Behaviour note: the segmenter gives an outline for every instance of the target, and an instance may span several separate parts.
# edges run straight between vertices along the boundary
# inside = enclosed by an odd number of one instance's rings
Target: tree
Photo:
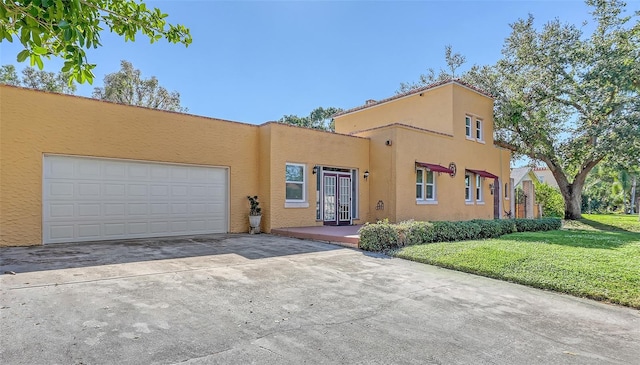
[[[285,115],[277,122],[281,123],[303,127],[308,128],[335,132],[335,126],[333,118],[333,115],[342,111],[342,109],[333,107],[324,108],[322,107],[318,107],[312,111],[307,117],[299,117],[295,115]]]
[[[133,0],[35,0],[31,1],[13,0],[3,0],[0,4],[0,42],[4,41],[13,42],[14,35],[25,48],[16,56],[19,63],[29,58],[31,67],[37,65],[39,69],[43,70],[43,58],[60,57],[64,59],[63,72],[69,72],[78,83],[92,82],[94,77],[92,70],[97,65],[89,63],[84,50],[101,46],[100,37],[104,25],[108,26],[110,31],[124,37],[125,41],[134,41],[138,32],[148,36],[152,43],[164,38],[173,43],[182,43],[188,46],[192,41],[189,30],[182,25],[167,24],[166,20],[167,14],[162,13],[159,8],[148,9],[144,3]]]
[[[92,94],[93,98],[124,104],[142,106],[157,109],[181,112],[185,112],[189,109],[180,105],[180,94],[175,91],[170,92],[159,84],[157,79],[154,75],[149,79],[142,79],[140,70],[134,68],[130,62],[122,60],[120,70],[114,73],[108,74],[104,77],[104,86],[95,88]]]
[[[451,45],[445,45],[445,61],[448,67],[448,70],[440,68],[437,74],[433,68],[429,68],[427,74],[420,74],[418,82],[401,83],[400,88],[396,93],[402,93],[436,82],[456,78],[456,70],[466,62],[466,57],[459,53],[453,53],[453,49]]]
[[[592,13],[596,28],[592,34],[586,35],[578,27],[555,20],[545,24],[540,31],[534,27],[534,18],[520,19],[511,25],[512,30],[503,47],[503,59],[493,66],[474,66],[460,78],[495,95],[494,112],[496,144],[512,150],[515,156],[527,156],[535,161],[542,161],[549,167],[559,185],[565,204],[564,218],[577,219],[581,217],[582,190],[588,173],[605,158],[612,156],[637,166],[640,156],[640,26],[637,20],[639,13],[624,17],[625,4],[618,0],[587,0],[587,4],[593,8]],[[441,70],[440,74],[422,75],[418,86],[454,75]],[[453,57],[446,62],[455,64]]]
[[[67,72],[61,72],[57,74],[40,70],[37,70],[32,67],[25,67],[22,71],[22,78],[17,73],[14,65],[3,65],[0,69],[0,84],[5,84],[30,88],[51,92],[70,94],[74,94],[76,90],[76,86],[69,82],[71,75]]]
[[[640,36],[633,33],[627,25],[635,16],[621,17],[625,4],[619,1],[588,0],[587,4],[592,6],[596,30],[587,38],[580,29],[556,20],[548,23],[539,31],[535,29],[533,17],[511,24],[512,31],[503,48],[504,57],[496,66],[499,89],[495,116],[497,131],[496,137],[500,144],[533,159],[546,163],[558,183],[565,202],[565,219],[577,219],[581,217],[582,192],[587,175],[600,161],[609,156],[620,156],[637,161],[639,156],[628,155],[640,138],[640,98],[629,75],[634,74],[637,64],[628,60],[640,60]]]

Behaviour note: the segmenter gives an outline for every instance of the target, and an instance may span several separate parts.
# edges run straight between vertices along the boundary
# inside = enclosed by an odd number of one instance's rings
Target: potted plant
[[[249,233],[252,234],[260,233],[261,212],[261,208],[259,207],[258,196],[247,196],[250,204],[249,221],[250,225],[250,229]]]

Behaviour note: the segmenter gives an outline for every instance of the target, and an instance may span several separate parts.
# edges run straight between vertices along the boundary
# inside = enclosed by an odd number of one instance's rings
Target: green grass
[[[435,243],[405,247],[392,253],[397,257],[536,287],[588,298],[615,303],[640,309],[640,223],[637,216],[605,215],[584,215],[584,219],[579,222],[570,222],[561,230],[555,231],[509,234],[496,239],[471,241]]]

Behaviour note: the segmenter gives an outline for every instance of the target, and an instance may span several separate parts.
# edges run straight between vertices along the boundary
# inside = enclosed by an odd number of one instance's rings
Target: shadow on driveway
[[[128,263],[216,255],[234,254],[252,260],[274,257],[335,250],[345,248],[317,242],[274,236],[266,234],[257,235],[239,234],[213,234],[207,235],[136,239],[90,242],[52,244],[40,246],[0,248],[0,273],[12,272],[19,273]]]

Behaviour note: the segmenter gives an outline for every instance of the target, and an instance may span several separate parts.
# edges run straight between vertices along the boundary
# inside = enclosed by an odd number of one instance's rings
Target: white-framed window
[[[476,139],[479,141],[483,141],[483,121],[479,119],[476,119]]]
[[[306,201],[306,172],[305,174],[306,166],[302,164],[292,163],[286,163],[286,173],[285,171],[286,179],[286,202],[291,202],[298,203]]]
[[[465,174],[465,201],[467,202],[471,202],[473,198],[472,196],[471,183],[471,175],[469,174]]]
[[[474,138],[473,137],[472,132],[472,117],[470,116],[465,116],[465,136],[470,139]]]
[[[483,178],[479,175],[475,175],[475,183],[476,197],[476,201],[478,202],[482,202],[483,200],[482,187]]]
[[[422,202],[436,202],[436,181],[434,172],[424,169],[417,169],[416,172],[416,199],[419,203]]]

